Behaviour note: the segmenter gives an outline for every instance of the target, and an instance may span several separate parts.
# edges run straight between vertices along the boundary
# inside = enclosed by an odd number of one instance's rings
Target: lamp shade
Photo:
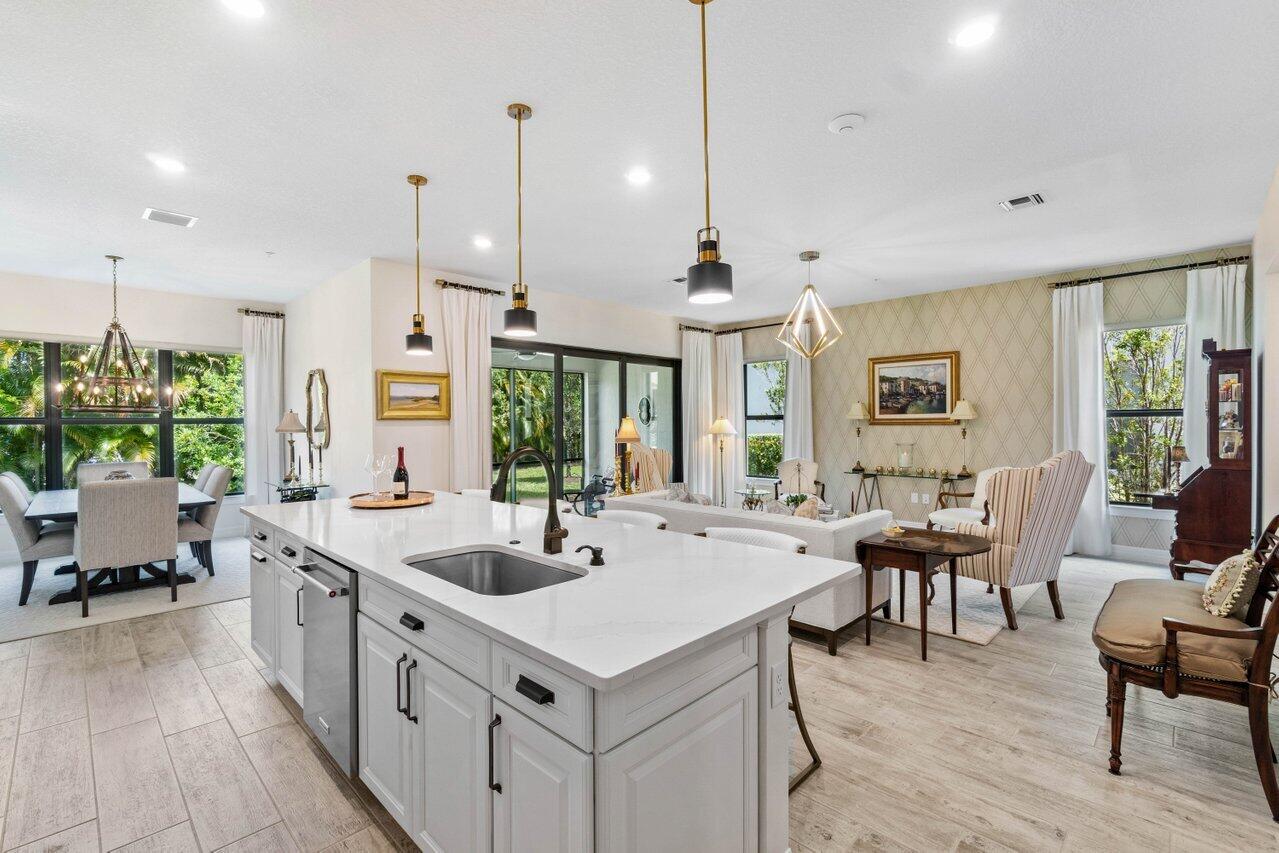
[[[300,433],[305,432],[305,427],[301,422],[297,414],[294,410],[291,409],[286,412],[279,425],[275,428],[275,432],[280,433]]]
[[[1170,461],[1174,463],[1183,463],[1189,461],[1188,453],[1185,447],[1181,445],[1175,445],[1171,447],[1170,456]]]
[[[699,304],[712,304],[729,301],[733,298],[732,266],[717,260],[705,260],[690,266],[687,271],[687,298],[690,303]]]
[[[632,417],[626,416],[621,419],[620,424],[615,437],[615,443],[622,444],[626,444],[641,443],[641,438],[638,433],[636,425]]]
[[[965,421],[977,418],[977,413],[974,406],[965,399],[959,399],[955,404],[950,418],[957,421]]]
[[[531,337],[537,335],[537,319],[536,312],[530,309],[522,307],[515,307],[504,310],[504,334],[514,337]]]
[[[431,336],[417,331],[406,335],[406,343],[405,350],[408,355],[424,356],[433,354],[433,341]]]
[[[720,417],[714,421],[709,430],[709,435],[729,436],[733,436],[737,435],[737,431],[729,421],[725,417]]]
[[[863,402],[859,400],[854,402],[850,408],[847,416],[849,420],[858,421],[869,421],[870,415],[866,407]]]

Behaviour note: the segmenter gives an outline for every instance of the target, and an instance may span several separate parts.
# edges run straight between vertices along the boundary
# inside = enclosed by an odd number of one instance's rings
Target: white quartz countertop
[[[862,572],[856,563],[751,547],[668,531],[649,530],[576,515],[560,516],[568,531],[561,555],[542,554],[542,533],[546,511],[543,507],[494,503],[482,498],[439,493],[431,506],[389,510],[356,510],[343,499],[243,507],[241,513],[294,537],[370,579],[377,580],[597,689],[610,690],[741,630]],[[483,596],[406,565],[403,561],[444,555],[489,547],[587,574],[565,583],[511,596]],[[590,553],[572,551],[584,543],[604,548],[605,567],[588,567]]]

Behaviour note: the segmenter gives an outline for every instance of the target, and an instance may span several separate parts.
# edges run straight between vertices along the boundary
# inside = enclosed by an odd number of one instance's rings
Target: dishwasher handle
[[[349,596],[350,592],[349,587],[344,587],[332,588],[322,583],[311,574],[317,567],[315,563],[304,563],[297,566],[300,576],[303,580],[316,586],[330,598],[342,596]]]

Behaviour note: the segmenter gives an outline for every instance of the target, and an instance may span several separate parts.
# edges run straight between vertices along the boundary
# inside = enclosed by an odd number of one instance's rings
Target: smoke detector
[[[197,217],[179,213],[152,208],[145,208],[142,218],[150,221],[190,228],[198,221]]]
[[[865,115],[854,113],[848,113],[833,118],[828,124],[828,129],[834,134],[838,135],[846,133],[851,133],[864,125],[866,121]]]
[[[1037,193],[1027,195],[999,202],[998,206],[1004,210],[1010,212],[1041,205],[1045,203],[1044,198]]]

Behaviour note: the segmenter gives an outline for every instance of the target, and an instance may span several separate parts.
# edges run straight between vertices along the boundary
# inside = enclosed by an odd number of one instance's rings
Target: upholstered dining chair
[[[204,491],[209,477],[216,468],[221,467],[216,464],[211,462],[205,464],[200,470],[192,483],[193,487],[200,491]]]
[[[76,466],[76,475],[77,485],[106,480],[112,474],[118,471],[127,473],[133,479],[145,479],[151,476],[150,463],[143,461],[132,462],[91,462],[81,463]]]
[[[178,481],[174,478],[147,478],[130,480],[90,482],[80,487],[78,497],[78,519],[75,527],[73,552],[77,563],[77,579],[83,618],[88,616],[89,573],[106,571],[164,560],[167,564],[171,601],[177,601]]]
[[[709,527],[703,533],[706,538],[801,554],[806,553],[806,543],[799,538],[775,531],[747,528]],[[788,679],[790,698],[789,709],[794,713],[801,736],[810,757],[810,762],[790,779],[788,789],[791,793],[814,772],[822,763],[806,727],[796,685],[793,654],[793,641],[788,635]]]
[[[468,497],[481,497],[486,500],[490,499],[490,489],[465,488],[460,490],[461,496]]]
[[[990,478],[999,471],[1005,470],[1006,466],[984,469],[978,472],[973,479],[973,492],[963,492],[939,490],[936,508],[928,515],[927,529],[940,528],[953,531],[959,523],[976,523],[989,526],[994,526],[994,519],[991,515],[988,500],[988,491]],[[965,498],[969,499],[966,507],[959,502]]]
[[[188,543],[191,553],[208,572],[210,577],[215,575],[212,545],[216,521],[227,490],[231,474],[230,469],[224,466],[212,465],[212,469],[204,479],[203,486],[196,487],[214,499],[215,503],[191,509],[188,514],[178,518],[178,541]]]
[[[667,520],[659,514],[633,510],[605,510],[597,510],[595,517],[599,519],[617,522],[624,524],[652,529],[663,530],[667,528]]]
[[[23,574],[18,605],[23,606],[27,603],[40,559],[71,556],[73,549],[73,534],[71,529],[63,524],[42,523],[28,520],[24,517],[30,502],[24,491],[26,486],[16,476],[7,471],[0,479],[0,509],[3,513],[16,543],[23,566]]]
[[[779,463],[777,471],[778,478],[774,483],[774,498],[778,499],[785,494],[799,494],[816,495],[821,501],[825,502],[824,483],[816,479],[820,469],[815,461],[803,458],[790,458]]]
[[[17,474],[11,471],[0,473],[0,477],[6,478],[15,485],[18,491],[29,504],[33,498],[34,494],[23,479]]]
[[[966,522],[957,523],[956,532],[984,537],[993,543],[991,550],[983,554],[959,559],[953,563],[959,575],[983,581],[998,587],[1008,626],[1012,630],[1018,630],[1016,613],[1012,605],[1011,589],[1015,586],[1046,583],[1056,619],[1064,619],[1057,583],[1061,562],[1094,468],[1079,451],[1064,451],[1033,467],[1005,469],[994,474],[990,481],[988,495],[991,516],[999,521],[995,526]]]

